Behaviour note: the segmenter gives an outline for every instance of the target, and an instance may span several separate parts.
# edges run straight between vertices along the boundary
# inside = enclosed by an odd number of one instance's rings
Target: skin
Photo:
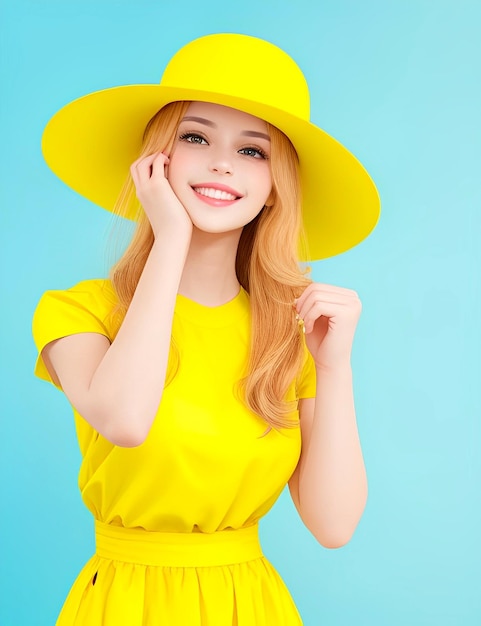
[[[111,345],[106,337],[93,333],[84,333],[58,339],[44,348],[43,358],[53,378],[60,383],[70,402],[99,433],[118,446],[138,446],[145,440],[156,414],[163,390],[169,350],[172,319],[177,292],[206,306],[217,306],[235,298],[240,288],[235,271],[235,257],[242,228],[258,214],[268,199],[271,189],[269,162],[270,146],[265,122],[248,114],[220,105],[194,102],[189,107],[170,155],[159,153],[140,159],[132,165],[131,172],[139,199],[151,223],[155,240],[132,301],[115,341]],[[317,374],[317,399],[304,399],[299,402],[302,440],[301,458],[288,484],[292,499],[304,523],[321,544],[330,548],[339,547],[349,541],[363,512],[367,496],[367,482],[355,417],[350,359],[355,329],[362,308],[355,291],[313,282],[292,306],[305,329],[307,345],[315,361]],[[241,198],[215,206],[201,198],[194,190],[205,183],[226,185]]]

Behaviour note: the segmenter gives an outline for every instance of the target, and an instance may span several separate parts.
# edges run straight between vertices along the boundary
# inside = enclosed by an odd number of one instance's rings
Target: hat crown
[[[310,112],[310,105],[308,85],[302,72],[295,62],[283,51],[273,44],[251,36],[235,34],[217,34],[202,37],[191,42],[179,50],[171,59],[165,70],[160,84],[165,87],[170,87],[204,93],[205,99],[216,101],[215,94],[229,97],[245,99],[266,106],[280,109],[286,113],[308,121]]]

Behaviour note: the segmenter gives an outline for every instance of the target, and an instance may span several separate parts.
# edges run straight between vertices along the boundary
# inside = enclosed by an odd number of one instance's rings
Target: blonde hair
[[[240,382],[244,401],[251,410],[263,418],[271,428],[286,428],[298,426],[298,421],[291,418],[297,407],[296,402],[287,402],[286,395],[299,373],[305,357],[304,341],[295,317],[293,303],[310,281],[299,268],[298,253],[302,227],[300,187],[297,155],[289,139],[275,127],[268,124],[268,131],[271,141],[271,162],[272,190],[266,205],[257,217],[244,227],[239,243],[236,260],[237,279],[250,296],[252,323],[249,358],[246,377]],[[111,270],[111,280],[119,300],[118,314],[123,317],[129,305],[155,238],[147,218],[137,201],[138,225],[130,244],[122,257]],[[171,150],[178,126],[188,107],[189,102],[175,102],[164,107],[151,119],[145,131],[140,157],[158,151]],[[119,197],[115,213],[124,214],[135,199],[135,188],[129,176]]]

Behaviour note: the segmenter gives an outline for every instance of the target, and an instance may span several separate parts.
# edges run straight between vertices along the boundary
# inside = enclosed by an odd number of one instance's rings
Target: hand
[[[299,318],[299,322],[304,326],[307,346],[313,357],[317,367],[322,368],[330,368],[349,363],[356,326],[359,319],[362,307],[361,303],[356,292],[348,289],[317,283],[311,283],[296,301],[295,310]]]
[[[186,228],[190,236],[192,229],[192,223],[184,207],[175,194],[167,178],[169,159],[163,152],[158,152],[136,160],[131,166],[130,171],[136,190],[137,196],[151,224],[155,238],[160,233],[170,233],[177,227]]]

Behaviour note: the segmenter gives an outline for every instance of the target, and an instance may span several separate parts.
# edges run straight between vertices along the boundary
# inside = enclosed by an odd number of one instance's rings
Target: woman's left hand
[[[362,307],[360,300],[356,292],[352,290],[319,283],[311,283],[296,301],[295,310],[299,318],[299,323],[304,325],[307,346],[313,357],[317,367],[322,368],[330,368],[349,363],[355,331]]]

